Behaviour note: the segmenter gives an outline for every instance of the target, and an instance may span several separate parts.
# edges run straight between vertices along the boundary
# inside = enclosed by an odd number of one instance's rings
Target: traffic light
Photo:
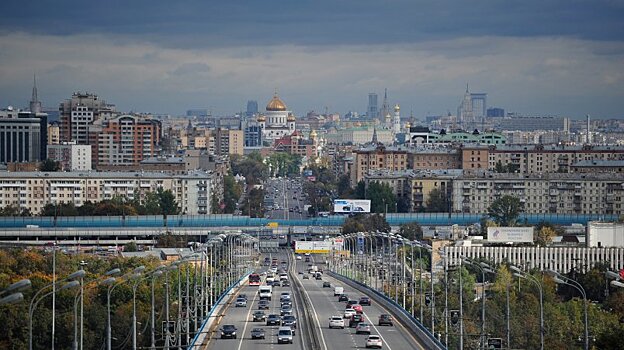
[[[426,293],[425,296],[425,305],[429,306],[431,304],[432,298],[431,300],[431,295],[430,293]]]
[[[489,338],[487,342],[487,349],[502,349],[503,347],[503,343],[501,338]]]
[[[460,320],[460,315],[459,310],[450,310],[450,317],[451,323],[453,326],[457,326]]]

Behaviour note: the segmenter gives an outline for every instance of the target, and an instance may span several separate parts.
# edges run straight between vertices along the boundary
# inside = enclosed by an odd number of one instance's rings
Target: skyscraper
[[[258,114],[258,102],[254,100],[249,100],[247,103],[247,107],[245,116],[248,117],[253,117],[253,116]]]
[[[369,93],[368,98],[367,117],[370,119],[374,119],[379,117],[378,102],[378,95],[375,93]]]

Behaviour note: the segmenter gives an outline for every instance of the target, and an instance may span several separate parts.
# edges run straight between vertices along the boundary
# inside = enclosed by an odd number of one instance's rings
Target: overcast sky
[[[366,111],[368,92],[378,92],[381,101],[384,87],[388,89],[390,104],[400,104],[404,116],[412,112],[418,117],[455,112],[468,82],[471,92],[488,92],[488,105],[527,115],[558,115],[578,118],[590,113],[595,118],[624,118],[624,0],[524,0],[449,1],[383,0],[183,1],[21,1],[3,0],[0,5],[0,106],[26,106],[31,94],[33,72],[37,75],[40,97],[45,107],[55,107],[75,91],[92,91],[121,110],[181,115],[189,108],[209,108],[217,115],[232,114],[245,109],[247,100],[255,99],[262,110],[276,89],[290,109],[300,116],[310,110],[335,112]]]

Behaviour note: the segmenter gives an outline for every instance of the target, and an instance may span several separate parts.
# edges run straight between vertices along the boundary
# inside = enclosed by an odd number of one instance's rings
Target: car
[[[292,298],[291,293],[289,291],[285,291],[280,294],[280,302],[286,301],[290,301]]]
[[[370,336],[371,330],[371,326],[369,323],[363,322],[359,322],[356,328],[356,334],[369,334]]]
[[[345,326],[343,317],[339,316],[333,316],[329,318],[329,327],[330,329],[335,328],[339,328],[344,329]]]
[[[279,287],[281,286],[281,282],[278,280],[274,280],[276,281],[273,281],[271,285],[274,287]]]
[[[318,280],[322,280],[322,275],[320,273],[316,273],[315,275],[315,279]]]
[[[289,287],[290,285],[290,284],[289,280],[283,280],[282,283],[282,287]]]
[[[362,315],[358,314],[355,314],[351,316],[349,320],[349,327],[352,328],[356,327],[360,322],[364,322],[365,320],[365,319]]]
[[[391,315],[387,314],[382,314],[379,316],[378,325],[379,326],[386,325],[393,326],[393,320]]]
[[[382,341],[380,336],[378,335],[369,335],[366,341],[366,348],[382,348]]]
[[[247,305],[247,300],[244,298],[238,297],[235,302],[235,306],[238,307],[246,307]]]
[[[292,308],[292,301],[290,300],[285,300],[280,302],[280,308],[286,306],[288,306]]]
[[[356,314],[356,311],[352,308],[348,308],[344,310],[343,316],[345,319],[349,319],[352,316]]]
[[[293,330],[289,327],[279,327],[278,332],[278,344],[287,343],[293,344]]]
[[[279,325],[281,321],[281,319],[279,315],[275,314],[270,314],[266,319],[266,324],[267,326],[274,325]]]
[[[331,283],[327,281],[324,281],[322,285],[323,288],[331,288]]]
[[[282,322],[281,325],[284,326],[288,326],[292,328],[293,330],[293,336],[294,334],[295,336],[294,331],[297,327],[297,321],[295,316],[293,315],[286,315],[282,318]]]
[[[245,294],[239,294],[237,298],[244,298],[242,299],[248,300],[248,296]]]
[[[297,255],[296,258],[296,260],[302,260],[302,257],[299,255]]]
[[[348,295],[346,294],[340,294],[338,300],[340,302],[348,301]]]
[[[280,309],[280,315],[283,316],[284,316],[285,313],[288,312],[292,313],[292,305],[290,304],[283,304]]]
[[[253,320],[254,322],[263,321],[263,322],[266,321],[266,317],[267,317],[264,311],[257,310],[259,311],[255,311],[252,316],[253,316]]]
[[[232,338],[232,339],[236,339],[237,337],[236,332],[237,328],[234,325],[230,324],[226,324],[222,326],[221,331],[221,339]]]
[[[303,275],[303,279],[309,279],[309,275],[305,274]]]
[[[301,275],[303,274],[303,271],[298,271],[298,274]]]
[[[270,308],[270,304],[268,300],[260,300],[258,303],[258,309],[268,309]]]
[[[265,333],[264,329],[260,328],[253,328],[251,331],[251,339],[265,339]]]
[[[357,312],[355,313],[362,314],[363,312],[363,307],[361,305],[357,304],[350,306]]]
[[[346,302],[346,306],[347,308],[358,304],[358,301],[354,299],[351,299]]]
[[[362,296],[361,298],[360,296],[359,304],[362,305],[370,306],[371,304],[370,298],[366,296]]]

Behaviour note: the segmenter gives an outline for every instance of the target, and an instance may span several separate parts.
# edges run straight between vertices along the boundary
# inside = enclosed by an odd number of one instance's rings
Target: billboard
[[[534,227],[488,227],[487,232],[488,242],[497,242],[504,243],[511,242],[515,243],[526,242],[534,242]]]
[[[341,199],[335,199],[334,202],[334,213],[370,213],[371,201],[369,200],[363,200]]]
[[[295,241],[295,253],[302,254],[302,253],[319,254],[328,254],[332,248],[332,242],[328,241]]]

